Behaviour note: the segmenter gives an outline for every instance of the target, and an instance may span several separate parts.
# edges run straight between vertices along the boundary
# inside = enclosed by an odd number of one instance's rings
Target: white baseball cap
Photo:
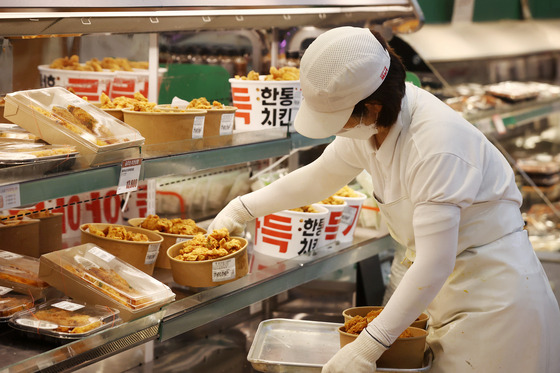
[[[333,135],[340,131],[347,122],[356,104],[373,93],[381,85],[387,74],[390,64],[390,56],[369,29],[354,27],[338,27],[330,30],[322,34],[313,41],[305,52],[300,63],[300,81],[303,99],[294,121],[295,129],[302,135],[312,138],[325,138]]]

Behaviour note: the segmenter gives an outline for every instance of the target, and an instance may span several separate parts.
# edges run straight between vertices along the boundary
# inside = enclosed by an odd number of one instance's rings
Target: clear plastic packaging
[[[7,251],[0,250],[0,286],[11,288],[20,293],[29,294],[36,298],[44,297],[49,293],[50,287],[47,283],[39,279],[38,275],[39,269],[39,260],[35,258]]]
[[[20,294],[16,294],[12,292],[0,295],[0,323],[7,322],[11,317],[15,313],[33,308],[34,304],[34,300],[31,296]],[[0,294],[4,292],[2,290],[7,289],[0,286]]]
[[[15,92],[7,95],[4,116],[8,119],[51,144],[67,144],[75,146],[81,154],[95,154],[144,144],[144,138],[138,131],[92,104],[61,87],[48,88]]]
[[[90,305],[70,299],[62,298],[57,298],[37,306],[29,310],[20,312],[13,315],[9,322],[9,326],[22,331],[29,335],[50,337],[59,340],[69,340],[78,339],[119,324],[123,321],[119,318],[119,311],[105,306]]]
[[[72,146],[56,145],[51,145],[39,143],[21,143],[0,143],[0,166],[7,166],[32,162],[39,161],[60,160],[74,158],[77,154],[76,148]]]
[[[41,140],[39,137],[14,124],[8,123],[0,123],[0,139],[2,142],[7,141],[14,141],[33,142]]]
[[[48,282],[55,287],[65,292],[68,296],[94,304],[101,304],[120,309],[122,319],[135,318],[153,311],[161,306],[174,300],[175,295],[166,285],[97,246],[90,243],[42,255],[40,262],[40,278]]]

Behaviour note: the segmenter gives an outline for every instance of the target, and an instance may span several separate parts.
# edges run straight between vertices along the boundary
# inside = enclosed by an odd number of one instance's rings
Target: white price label
[[[235,279],[236,273],[235,258],[219,261],[217,261],[212,263],[212,282],[218,282],[225,281]]]
[[[31,327],[35,329],[44,329],[53,330],[59,327],[57,326],[59,325],[50,322],[37,320],[33,319],[26,319],[18,318],[20,319],[16,319],[16,323],[17,323],[24,326]]]
[[[234,115],[233,113],[225,113],[227,114],[222,114],[219,133],[221,135],[229,135],[233,133]]]
[[[504,124],[503,119],[497,114],[496,114],[492,116],[492,122],[493,122],[497,132],[500,134],[502,134],[506,133],[506,128]]]
[[[11,288],[5,287],[0,286],[0,296],[3,295],[7,294],[8,293],[13,290]]]
[[[22,255],[6,251],[0,251],[0,258],[3,259],[8,260],[12,260],[19,259],[23,257]]]
[[[152,244],[149,244],[147,252],[145,259],[145,265],[149,265],[155,262],[159,253],[159,251],[160,243],[156,243]]]
[[[66,301],[63,301],[52,304],[52,306],[57,308],[72,312],[80,309],[84,307],[84,305],[78,304],[72,302]]]
[[[343,224],[350,225],[353,223],[356,216],[358,210],[357,206],[353,206],[347,205],[344,210],[340,221]]]
[[[12,185],[0,186],[0,209],[6,209],[14,207],[17,207],[21,205],[20,192],[20,188],[19,184],[10,184]]]
[[[203,137],[204,127],[204,123],[205,117],[203,116],[198,116],[194,118],[194,120],[192,132],[192,139],[199,139]]]
[[[120,194],[128,192],[136,191],[138,187],[138,182],[139,180],[142,161],[142,158],[136,158],[132,159],[129,159],[122,162],[120,175],[117,190],[117,194]]]
[[[115,256],[105,251],[98,247],[94,247],[90,249],[89,252],[105,262],[109,262],[115,258]]]
[[[177,237],[176,242],[176,243],[183,242],[184,242],[190,239],[190,238]]]

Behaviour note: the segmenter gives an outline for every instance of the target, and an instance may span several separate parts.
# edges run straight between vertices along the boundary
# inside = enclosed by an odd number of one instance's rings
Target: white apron
[[[526,231],[521,230],[522,223],[518,208],[506,204],[502,206],[493,206],[486,215],[483,208],[461,217],[459,249],[454,270],[427,310],[430,315],[428,343],[434,352],[434,359],[430,373],[454,373],[471,372],[489,373],[500,372],[515,373],[560,373],[560,311],[544,271],[528,239]],[[391,203],[378,205],[392,236],[407,249],[406,260],[414,260],[414,237],[412,226],[413,207],[406,197]],[[481,231],[485,231],[483,236],[496,235],[488,243],[477,246],[471,244],[484,239],[476,234]],[[517,208],[517,214],[512,214]]]

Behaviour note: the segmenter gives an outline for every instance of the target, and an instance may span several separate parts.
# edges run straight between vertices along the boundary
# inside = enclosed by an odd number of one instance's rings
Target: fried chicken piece
[[[351,319],[345,322],[345,329],[347,333],[354,334],[359,334],[368,324],[368,320],[360,315],[356,315]]]
[[[83,125],[91,132],[94,133],[95,131],[95,126],[98,122],[93,116],[83,109],[72,105],[68,105],[68,111]]]
[[[210,260],[225,256],[235,252],[241,249],[242,245],[239,240],[230,238],[229,231],[225,228],[214,230],[211,234],[206,237],[201,233],[197,234],[193,239],[184,243],[182,248],[174,259],[185,261],[191,261]]]

